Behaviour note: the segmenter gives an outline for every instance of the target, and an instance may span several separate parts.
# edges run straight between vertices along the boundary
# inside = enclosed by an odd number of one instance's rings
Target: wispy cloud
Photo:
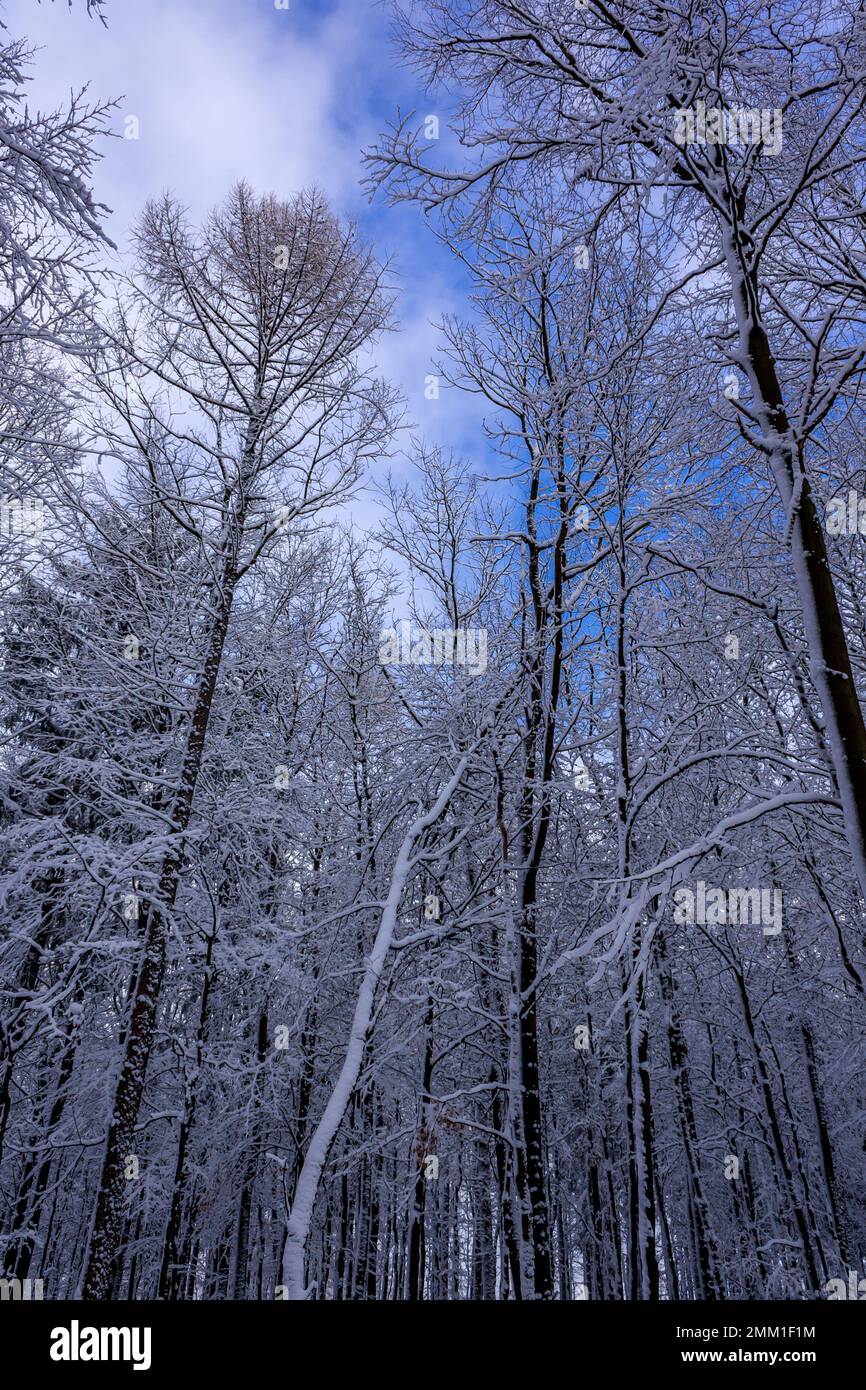
[[[362,149],[373,141],[397,106],[424,105],[408,73],[397,66],[389,41],[387,11],[374,0],[290,0],[289,10],[277,10],[272,0],[114,0],[107,6],[108,28],[85,16],[84,5],[7,0],[4,13],[9,29],[40,46],[30,93],[33,104],[51,105],[88,83],[93,97],[120,99],[96,182],[96,195],[113,209],[108,230],[121,249],[127,244],[129,227],[148,197],[172,188],[195,215],[202,215],[240,177],[259,190],[287,193],[314,182],[342,214],[355,216],[382,256],[393,257],[400,290],[400,335],[381,346],[380,368],[405,391],[412,421],[431,439],[468,450],[477,436],[477,404],[451,391],[432,402],[425,399],[424,382],[436,353],[436,320],[461,304],[461,278],[453,261],[424,229],[415,209],[370,210],[360,188]],[[137,118],[137,138],[125,138],[129,117]]]

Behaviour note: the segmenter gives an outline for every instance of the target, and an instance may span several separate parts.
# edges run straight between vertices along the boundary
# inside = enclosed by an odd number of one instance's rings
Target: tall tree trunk
[[[686,1162],[688,1194],[695,1236],[698,1280],[698,1297],[710,1301],[722,1298],[723,1292],[717,1246],[701,1173],[699,1141],[690,1079],[688,1047],[676,1006],[676,983],[670,968],[663,932],[659,930],[656,945],[661,993],[667,1016],[668,1050]]]
[[[143,957],[138,975],[122,1067],[113,1104],[82,1293],[85,1300],[104,1300],[108,1294],[112,1254],[117,1244],[124,1186],[124,1160],[133,1148],[145,1077],[156,1026],[156,1016],[166,964],[168,936],[168,916],[175,902],[183,856],[181,838],[188,825],[205,745],[206,735],[238,574],[234,557],[224,567],[219,608],[211,630],[204,667],[191,720],[178,789],[170,820],[176,843],[164,861],[160,873],[157,901],[149,906],[144,929]]]
[[[461,782],[475,748],[462,755],[454,772],[445,784],[429,810],[410,824],[398,851],[385,904],[374,943],[367,957],[354,1013],[343,1066],[310,1142],[301,1171],[289,1218],[283,1261],[284,1282],[291,1300],[306,1299],[305,1262],[313,1211],[324,1167],[358,1080],[362,1066],[378,983],[395,935],[400,904],[416,861],[413,857],[419,840],[439,819]]]
[[[194,1127],[209,1019],[209,1009],[213,980],[213,956],[216,934],[215,929],[208,933],[198,1023],[196,1032],[194,1071],[192,1077],[184,1079],[184,1108],[179,1131],[168,1226],[164,1237],[157,1293],[157,1297],[162,1300],[176,1298],[182,1285],[184,1276],[179,1260],[181,1221],[186,1195],[187,1166],[186,1162],[189,1139]]]
[[[722,233],[738,330],[740,358],[750,379],[754,397],[753,409],[761,424],[778,494],[785,510],[795,578],[803,615],[812,679],[820,699],[843,812],[845,830],[862,899],[866,901],[866,731],[823,531],[808,478],[802,451],[793,437],[775,361],[761,315],[758,277],[752,263],[753,241],[742,225],[743,207],[731,192],[727,192],[727,224]]]
[[[431,1093],[433,1065],[433,999],[428,996],[424,1025],[424,1054],[421,1091],[419,1101],[419,1125],[416,1142],[412,1149],[410,1161],[416,1164],[408,1237],[407,1268],[407,1297],[409,1301],[420,1301],[424,1294],[424,1236],[426,1185],[424,1158],[430,1139],[430,1123],[429,1100]]]
[[[741,971],[735,969],[734,974],[756,1072],[762,1094],[775,1154],[782,1175],[791,1213],[800,1239],[805,1266],[811,1291],[817,1293],[820,1286],[820,1280],[813,1250],[809,1221],[797,1191],[795,1178],[787,1154],[768,1069],[755,1029],[751,1006],[744,978]]]
[[[250,1217],[252,1208],[253,1192],[258,1166],[261,1137],[261,1115],[265,1068],[268,1055],[268,1016],[263,1008],[258,1018],[256,1067],[251,1106],[251,1113],[246,1152],[242,1165],[237,1232],[235,1251],[232,1297],[236,1300],[244,1300],[247,1290],[247,1270],[249,1258]]]
[[[61,1060],[53,1101],[41,1133],[44,1150],[41,1162],[34,1157],[28,1162],[21,1184],[13,1218],[13,1232],[23,1226],[30,1227],[16,1247],[12,1246],[7,1253],[7,1270],[22,1280],[28,1276],[36,1242],[36,1230],[43,1196],[47,1186],[52,1164],[51,1139],[60,1124],[68,1097],[76,1050],[76,1040],[68,1029],[68,1039]]]
[[[789,932],[783,932],[788,968],[798,987],[801,1002],[798,1009],[800,1030],[806,1062],[806,1078],[815,1119],[821,1165],[831,1218],[841,1264],[846,1269],[855,1265],[845,1196],[839,1183],[826,1113],[826,1105],[818,1067],[817,1050],[814,1033],[807,1011],[807,1000],[803,994],[800,968]]]

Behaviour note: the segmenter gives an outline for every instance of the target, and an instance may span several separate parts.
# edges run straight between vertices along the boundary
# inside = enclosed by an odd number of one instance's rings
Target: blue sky
[[[39,46],[30,98],[34,105],[54,105],[88,82],[92,98],[120,98],[112,127],[118,138],[108,141],[95,180],[96,195],[114,210],[106,225],[120,248],[125,247],[129,225],[147,198],[170,187],[197,216],[219,200],[234,180],[244,177],[258,190],[286,194],[312,182],[324,189],[336,211],[356,218],[382,258],[394,256],[400,285],[399,333],[388,338],[377,352],[380,371],[405,392],[409,416],[426,439],[480,460],[485,454],[478,401],[443,387],[438,402],[424,399],[424,379],[436,354],[436,321],[444,312],[460,312],[466,304],[466,280],[458,265],[429,233],[417,208],[370,207],[361,189],[361,150],[374,141],[398,107],[439,115],[444,135],[448,111],[420,90],[413,73],[401,66],[389,35],[390,19],[386,5],[375,0],[290,0],[289,10],[276,10],[274,0],[107,0],[108,29],[86,16],[82,0],[69,9],[63,0],[4,0],[3,17],[12,36],[25,35]],[[139,139],[121,138],[129,115],[139,118]]]

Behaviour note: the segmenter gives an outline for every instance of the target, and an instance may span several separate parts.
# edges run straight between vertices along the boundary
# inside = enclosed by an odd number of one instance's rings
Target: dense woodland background
[[[464,317],[445,322],[429,393],[480,392],[488,428],[473,459],[455,458],[404,428],[397,392],[376,377],[376,345],[398,314],[393,273],[315,190],[232,188],[201,227],[169,196],[146,206],[127,276],[107,256],[95,163],[110,109],[81,98],[51,115],[26,110],[27,40],[0,35],[0,492],[5,500],[0,587],[0,1254],[7,1279],[43,1279],[46,1299],[806,1299],[863,1272],[866,1253],[866,770],[864,614],[866,281],[866,21],[854,1],[645,3],[620,0],[428,0],[398,20],[394,41],[461,142],[425,140],[422,114],[402,118],[365,159],[371,195],[382,204],[411,201],[472,277]],[[783,148],[675,143],[673,111],[695,104],[782,112]],[[418,628],[485,631],[488,666],[382,664],[382,630],[407,617]],[[674,907],[697,884],[782,893],[782,931],[719,914],[690,923]],[[23,534],[9,499],[38,499],[42,524]],[[373,523],[352,522],[361,488]]]

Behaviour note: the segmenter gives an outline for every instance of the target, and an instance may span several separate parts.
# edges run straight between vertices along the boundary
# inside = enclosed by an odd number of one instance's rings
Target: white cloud
[[[460,309],[454,262],[424,230],[415,209],[369,212],[360,188],[362,149],[374,140],[398,104],[411,106],[413,94],[389,44],[386,8],[372,0],[340,0],[329,7],[318,0],[291,0],[289,11],[276,10],[272,0],[107,0],[108,28],[86,16],[83,0],[37,4],[32,0],[6,0],[3,12],[9,31],[39,44],[30,91],[32,105],[59,105],[71,90],[89,84],[92,99],[122,98],[111,125],[115,134],[96,170],[95,195],[114,209],[107,228],[120,247],[126,244],[128,228],[147,198],[170,187],[197,217],[221,199],[234,180],[245,177],[257,190],[289,193],[314,182],[326,193],[337,211],[357,216],[381,255],[394,255],[401,287],[399,336],[387,338],[377,356],[380,371],[405,391],[412,420],[429,439],[465,446],[479,411],[476,402],[445,389],[437,403],[424,400],[424,375],[431,371],[437,336],[432,324],[446,312]],[[139,139],[122,139],[125,116],[138,117]]]
[[[175,189],[197,214],[212,204],[233,181],[244,176],[256,187],[281,192],[315,181],[338,203],[356,196],[361,138],[353,137],[345,122],[346,92],[340,81],[347,57],[364,58],[353,46],[369,33],[346,6],[312,28],[292,11],[277,11],[264,0],[109,0],[107,29],[86,15],[79,0],[70,11],[64,4],[35,5],[32,0],[8,0],[4,14],[11,33],[24,33],[41,47],[31,91],[42,103],[58,101],[68,89],[89,83],[93,97],[122,97],[112,128],[120,136],[128,113],[139,118],[140,138],[110,141],[98,175],[98,191],[115,210],[112,227],[120,236],[146,197],[167,187]]]

